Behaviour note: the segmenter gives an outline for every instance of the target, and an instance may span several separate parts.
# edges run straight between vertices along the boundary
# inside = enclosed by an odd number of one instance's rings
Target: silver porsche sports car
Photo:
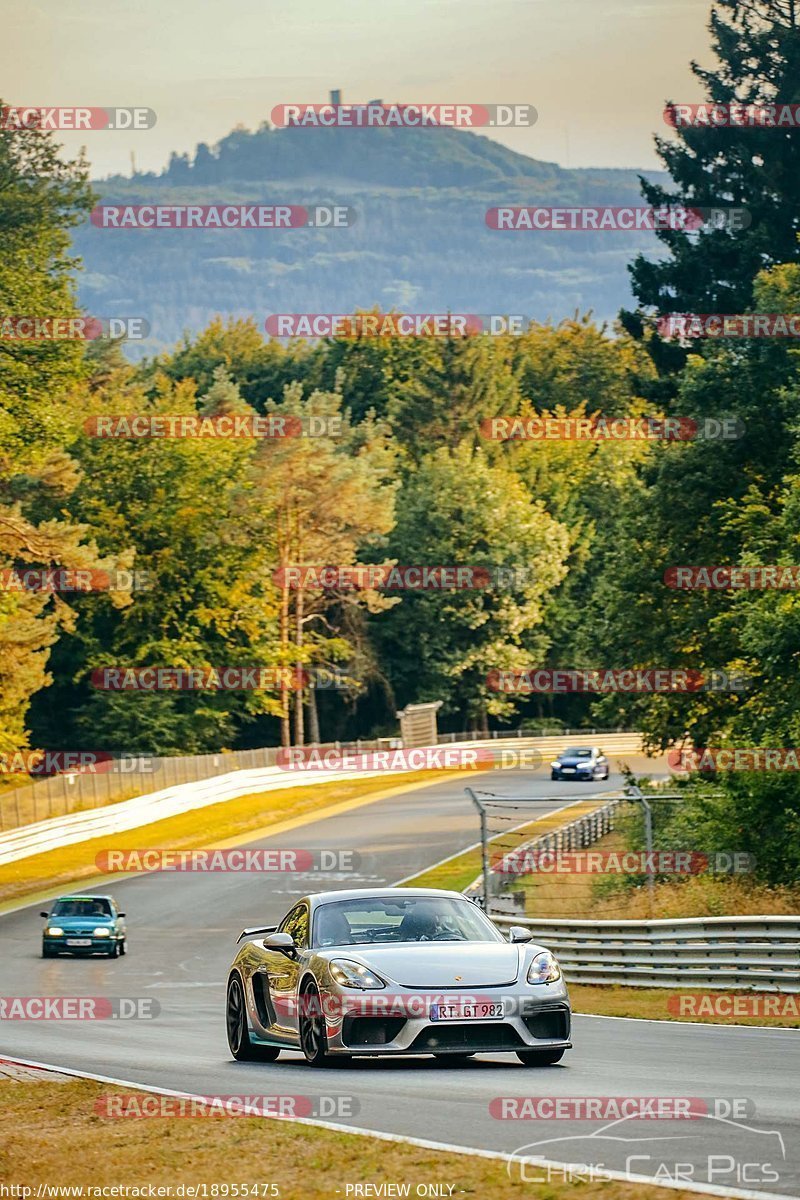
[[[570,1006],[566,987],[557,961],[547,949],[531,943],[529,931],[514,926],[507,941],[476,904],[459,893],[429,889],[389,888],[318,893],[297,901],[278,926],[246,929],[238,939],[242,944],[232,964],[228,980],[226,1020],[229,1045],[236,1060],[275,1060],[282,1050],[301,1050],[310,1064],[321,1067],[336,1056],[428,1054],[466,1058],[478,1053],[512,1052],[528,1066],[555,1064],[570,1046]]]

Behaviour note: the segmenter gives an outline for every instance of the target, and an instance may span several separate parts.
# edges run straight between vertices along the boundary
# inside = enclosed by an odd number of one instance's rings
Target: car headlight
[[[63,936],[63,929],[55,926],[45,928],[45,932],[46,936]]]
[[[93,934],[94,937],[110,937],[110,930],[106,927],[98,927],[94,929]]]
[[[331,961],[329,965],[330,973],[335,982],[341,986],[360,989],[370,989],[385,988],[385,982],[362,965],[348,960],[338,959]]]
[[[556,761],[551,762],[551,768],[560,768],[561,764],[559,760],[554,760]]]
[[[531,984],[537,984],[557,981],[561,976],[561,971],[558,962],[551,952],[545,950],[537,954],[532,961],[527,974],[527,982]]]

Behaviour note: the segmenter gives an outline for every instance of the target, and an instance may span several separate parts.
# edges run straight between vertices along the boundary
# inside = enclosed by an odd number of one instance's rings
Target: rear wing
[[[265,934],[271,934],[277,930],[277,925],[272,925],[249,928],[243,930],[236,943]]]

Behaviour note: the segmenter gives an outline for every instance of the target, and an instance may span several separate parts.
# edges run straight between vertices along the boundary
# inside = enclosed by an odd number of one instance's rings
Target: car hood
[[[569,756],[571,757],[560,756],[558,760],[562,766],[579,766],[584,765],[588,767],[593,765],[593,760],[585,757]]]
[[[505,943],[424,942],[377,946],[360,949],[344,946],[329,957],[351,958],[372,968],[385,978],[406,987],[427,988],[487,987],[511,984],[517,980],[520,968],[520,946]]]
[[[71,931],[114,926],[115,918],[108,916],[91,916],[77,917],[73,916],[65,917],[51,916],[47,921],[47,926],[54,926]]]

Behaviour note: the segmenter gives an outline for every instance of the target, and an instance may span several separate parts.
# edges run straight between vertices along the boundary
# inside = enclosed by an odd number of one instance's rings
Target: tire
[[[50,949],[46,949],[43,946],[41,956],[43,959],[47,959],[56,957],[56,952]]]
[[[119,944],[116,940],[113,945],[110,949],[108,953],[110,958],[117,959],[120,955],[120,948]]]
[[[565,1049],[559,1049],[557,1050],[545,1050],[517,1051],[516,1054],[521,1063],[526,1066],[544,1066],[553,1065],[559,1062],[565,1053]]]
[[[229,980],[226,1001],[226,1027],[229,1047],[233,1058],[239,1061],[276,1061],[281,1051],[277,1047],[254,1045],[250,1040],[247,1022],[243,985],[238,974],[232,974]]]
[[[323,1013],[318,990],[312,983],[301,994],[299,1029],[301,1048],[308,1064],[317,1067],[329,1066],[331,1059],[327,1049],[327,1038]]]
[[[559,776],[556,772],[551,772],[551,781],[557,781],[559,780]]]
[[[123,939],[118,943],[119,947],[119,955],[123,957],[126,953],[126,941],[127,940]]]

